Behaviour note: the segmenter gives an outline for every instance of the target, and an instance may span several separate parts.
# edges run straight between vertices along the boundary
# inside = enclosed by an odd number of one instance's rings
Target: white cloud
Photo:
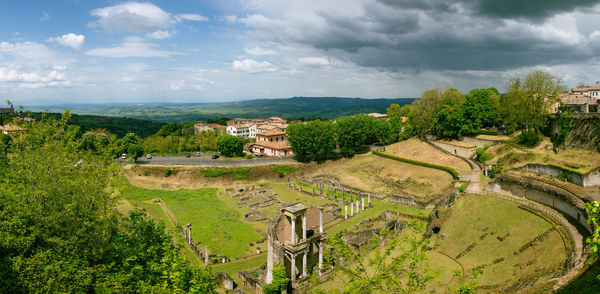
[[[129,32],[140,33],[159,30],[165,28],[171,27],[175,24],[184,20],[193,21],[207,21],[207,18],[198,14],[183,14],[173,15],[165,11],[159,7],[151,3],[129,2],[124,3],[97,9],[91,11],[91,14],[99,18],[96,22],[90,22],[87,27],[94,28],[100,26],[107,32]]]
[[[228,15],[224,17],[224,19],[227,23],[231,24],[236,23],[238,19],[237,16],[233,15]]]
[[[71,47],[77,50],[80,50],[85,40],[85,36],[83,35],[78,35],[71,33],[67,34],[65,34],[59,37],[52,37],[47,39],[46,41],[49,42],[54,42],[59,44],[59,45]]]
[[[161,30],[157,30],[159,31],[156,31],[149,33],[146,34],[146,37],[150,39],[154,39],[161,40],[168,39],[174,36],[175,32],[176,31]]]
[[[156,44],[146,42],[142,39],[137,37],[128,37],[120,46],[107,48],[98,48],[86,51],[86,54],[93,56],[117,58],[134,57],[140,57],[144,58],[153,57],[168,57],[180,54],[179,52],[167,51],[158,49]]]
[[[0,42],[0,56],[5,55],[10,55],[16,58],[25,60],[30,61],[45,61],[50,60],[55,56],[45,45],[33,42],[20,42],[14,43],[4,42]]]
[[[330,60],[328,58],[322,57],[302,57],[304,58],[299,58],[298,61],[303,64],[310,65],[315,65],[322,66],[331,64]]]
[[[99,17],[98,22],[91,25],[100,25],[106,31],[111,32],[115,31],[134,32],[143,32],[156,30],[171,26],[174,22],[170,14],[158,7],[150,3],[128,2],[94,10],[90,14]]]
[[[209,20],[205,17],[201,15],[197,14],[178,14],[176,18],[180,20],[197,21],[206,21]]]
[[[255,55],[275,55],[276,53],[276,51],[271,49],[264,49],[260,47],[257,46],[253,48],[244,48],[245,52],[248,54]]]
[[[234,61],[232,65],[234,70],[237,71],[251,73],[270,72],[275,71],[278,69],[270,63],[265,61],[261,62],[256,61],[252,59],[245,59],[240,61]]]
[[[42,11],[42,19],[41,17],[40,22],[44,22],[48,20],[50,20],[51,17],[49,15],[46,11]]]

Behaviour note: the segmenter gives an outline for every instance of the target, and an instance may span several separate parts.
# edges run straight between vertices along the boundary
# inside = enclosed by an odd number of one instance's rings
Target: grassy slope
[[[211,253],[223,254],[230,257],[242,256],[247,252],[249,243],[254,242],[261,238],[252,227],[242,220],[242,215],[232,210],[217,198],[216,189],[184,190],[170,191],[148,190],[129,185],[124,192],[125,198],[129,200],[144,201],[156,198],[160,198],[174,215],[177,221],[181,224],[192,223],[192,235],[195,240],[208,247]]]
[[[467,195],[458,201],[452,209],[451,216],[442,226],[440,233],[444,238],[438,238],[436,250],[455,258],[471,244],[476,244],[473,249],[458,259],[467,271],[474,267],[492,263],[499,258],[505,258],[505,261],[486,267],[484,273],[480,279],[480,285],[500,285],[507,286],[519,279],[527,279],[539,274],[547,272],[551,274],[558,270],[568,256],[559,233],[553,230],[544,241],[515,256],[515,254],[525,243],[551,228],[552,224],[537,216],[519,208],[516,203],[482,196]],[[498,236],[505,237],[503,241],[498,240]]]

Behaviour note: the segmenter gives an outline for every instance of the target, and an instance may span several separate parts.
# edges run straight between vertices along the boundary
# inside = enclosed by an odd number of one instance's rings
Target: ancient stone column
[[[352,217],[354,213],[354,206],[352,202],[350,206],[351,208],[350,216]]]
[[[306,277],[307,275],[307,262],[308,252],[305,252],[303,255],[303,276]]]
[[[364,202],[365,198],[363,198],[365,197],[361,198],[362,206],[362,210],[366,209],[365,208],[365,200]]]
[[[359,202],[358,198],[356,201],[356,209],[357,213],[360,211]]]
[[[292,284],[295,283],[296,275],[296,258],[295,254],[292,254],[291,257],[291,280]]]
[[[349,218],[348,217],[348,205],[345,205],[345,219]]]
[[[208,249],[209,248],[205,247],[205,265],[208,265],[209,263],[209,254]]]
[[[302,185],[300,182],[299,184],[298,188],[299,186],[299,191],[302,191]]]
[[[370,203],[371,195],[369,192],[368,197],[368,205],[366,205],[370,207]]]
[[[322,250],[323,242],[319,243],[319,256],[318,265],[319,273],[320,275],[323,271],[323,248]]]
[[[303,240],[306,240],[307,238],[307,233],[306,235],[307,230],[306,223],[306,213],[302,215],[302,226]]]
[[[291,219],[291,237],[290,241],[292,245],[295,244],[295,216],[292,216]]]
[[[323,233],[323,208],[320,208],[319,211],[320,212],[319,217],[319,232],[322,233]]]

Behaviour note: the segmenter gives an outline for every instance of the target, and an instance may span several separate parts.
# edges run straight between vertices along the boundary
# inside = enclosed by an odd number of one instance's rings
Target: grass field
[[[452,176],[443,171],[413,165],[384,158],[369,153],[367,154],[356,155],[350,159],[342,159],[334,161],[329,161],[324,164],[311,164],[310,167],[306,167],[296,173],[297,176],[302,176],[310,178],[320,175],[329,175],[334,176],[341,180],[342,184],[348,185],[352,187],[385,195],[393,193],[396,194],[411,194],[425,199],[433,195],[439,195],[451,187],[452,181]]]
[[[516,203],[483,196],[467,195],[460,199],[450,210],[450,214],[442,226],[434,248],[438,251],[454,258],[469,272],[473,268],[479,266],[485,266],[484,273],[479,280],[480,286],[491,286],[498,285],[501,289],[522,280],[534,279],[541,276],[543,282],[559,271],[567,258],[567,251],[560,233],[556,227],[541,217],[519,208]],[[522,250],[527,243],[548,230],[547,235],[533,245]]]
[[[244,222],[241,214],[231,209],[217,198],[217,189],[183,190],[169,191],[149,190],[129,185],[124,192],[125,198],[135,203],[157,198],[161,199],[172,213],[179,224],[192,223],[192,237],[202,245],[208,247],[211,253],[223,254],[231,258],[242,256],[252,251],[248,244],[261,239],[252,226]]]
[[[439,150],[425,142],[417,138],[411,138],[411,139],[403,141],[387,146],[386,147],[386,153],[401,157],[420,161],[449,167],[461,172],[470,172],[471,168],[469,164],[459,158],[447,154]]]
[[[494,163],[501,159],[505,163],[505,167],[519,167],[529,163],[549,164],[576,171],[582,173],[586,173],[600,166],[600,153],[592,150],[576,149],[563,149],[556,153],[552,150],[552,144],[549,139],[544,137],[539,144],[534,147],[526,147],[520,146],[515,143],[498,145],[490,147],[485,151],[493,156],[489,162]]]

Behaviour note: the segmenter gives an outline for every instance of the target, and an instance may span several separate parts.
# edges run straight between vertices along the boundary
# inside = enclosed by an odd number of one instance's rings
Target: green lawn
[[[207,246],[212,253],[223,254],[231,258],[243,256],[251,249],[248,244],[261,239],[252,226],[243,221],[243,216],[238,212],[230,208],[217,198],[217,189],[211,188],[207,189],[167,191],[159,190],[149,190],[129,185],[124,192],[125,198],[129,200],[144,201],[159,198],[163,201],[168,209],[172,212],[179,224],[184,225],[188,223],[192,224],[192,237],[202,245]]]
[[[538,276],[545,276],[542,280],[550,278],[554,273],[560,270],[567,257],[567,252],[557,226],[553,231],[554,225],[541,217],[519,208],[517,203],[489,197],[472,195],[466,195],[458,200],[451,209],[449,218],[442,224],[436,250],[454,258],[460,262],[467,272],[477,266],[486,265],[484,273],[480,278],[480,285],[501,285],[508,286],[516,282],[520,279],[525,280],[533,279]],[[548,230],[553,230],[541,241],[521,252],[518,251],[528,242]]]

